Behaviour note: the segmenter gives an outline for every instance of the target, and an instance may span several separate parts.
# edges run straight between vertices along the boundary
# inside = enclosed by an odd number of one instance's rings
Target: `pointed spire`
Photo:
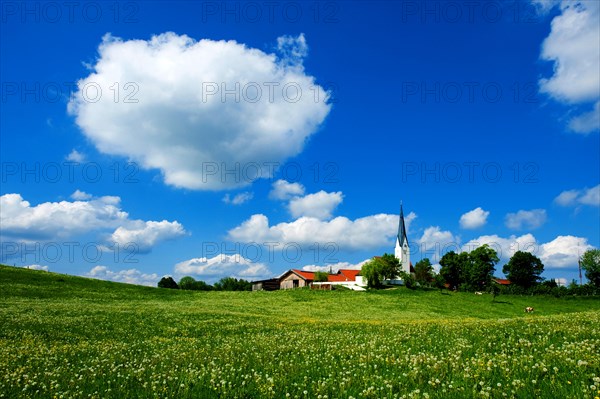
[[[403,207],[402,202],[401,200],[400,215],[399,222],[398,235],[397,235],[400,246],[404,246],[403,245],[406,240],[407,243],[407,238],[405,225],[403,211]]]

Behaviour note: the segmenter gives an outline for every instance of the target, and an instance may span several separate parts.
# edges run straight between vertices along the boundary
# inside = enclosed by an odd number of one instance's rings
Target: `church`
[[[402,204],[401,202],[400,211],[399,224],[397,233],[394,253],[400,264],[400,271],[410,274],[415,272],[410,259],[410,251],[405,224]],[[399,285],[403,284],[402,278],[398,277],[396,279],[386,280],[385,283],[390,284]]]

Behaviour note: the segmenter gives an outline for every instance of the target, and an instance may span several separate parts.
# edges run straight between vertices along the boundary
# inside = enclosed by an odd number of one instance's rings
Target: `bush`
[[[169,276],[170,277],[163,277],[158,283],[158,287],[160,288],[179,289],[178,285],[173,278]]]
[[[417,282],[415,278],[412,275],[405,272],[400,272],[400,277],[403,281],[405,286],[410,289],[415,289],[417,286]]]

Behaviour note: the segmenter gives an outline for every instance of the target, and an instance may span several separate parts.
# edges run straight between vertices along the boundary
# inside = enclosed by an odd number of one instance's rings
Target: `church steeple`
[[[410,248],[408,242],[407,235],[404,218],[402,201],[401,201],[399,223],[396,243],[395,248],[395,256],[399,261],[401,266],[401,270],[407,273],[410,273]]]
[[[401,247],[404,246],[405,241],[408,244],[405,225],[403,211],[403,206],[401,201],[400,214],[398,232],[397,236],[399,243]]]

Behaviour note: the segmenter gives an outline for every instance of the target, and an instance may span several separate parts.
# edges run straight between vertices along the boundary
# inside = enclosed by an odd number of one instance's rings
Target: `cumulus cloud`
[[[459,222],[460,226],[464,229],[475,229],[481,227],[486,224],[488,215],[489,216],[490,212],[483,210],[480,206],[466,213],[461,216]]]
[[[97,279],[119,282],[138,285],[151,286],[156,286],[160,278],[158,274],[154,273],[150,274],[144,273],[136,269],[129,269],[117,271],[113,271],[105,266],[98,265],[91,269],[85,276]]]
[[[131,243],[137,244],[139,252],[149,252],[151,247],[162,241],[180,236],[185,233],[183,226],[176,221],[170,222],[164,220],[160,222],[136,220],[129,219],[129,214],[120,208],[120,198],[113,196],[105,196],[86,201],[76,201],[46,202],[33,206],[19,194],[6,194],[0,197],[0,221],[2,238],[22,242],[60,240],[76,237],[88,233],[106,234],[112,232],[108,236],[112,243],[124,244]],[[86,193],[80,192],[77,196],[82,196]]]
[[[590,245],[589,245],[586,238],[568,235],[566,236],[559,236],[547,243],[540,245],[539,252],[539,257],[546,267],[556,268],[571,267],[576,267],[578,264],[578,260],[581,255],[588,250],[594,248]]]
[[[190,189],[207,190],[229,189],[247,185],[257,178],[270,178],[274,171],[266,165],[279,164],[301,152],[308,138],[315,133],[330,111],[329,93],[315,83],[315,78],[305,73],[301,61],[308,49],[303,34],[295,38],[285,37],[278,39],[279,57],[234,41],[195,40],[187,36],[170,32],[154,36],[148,40],[126,40],[106,35],[98,49],[99,55],[90,75],[78,82],[79,91],[68,106],[82,131],[101,152],[134,160],[144,168],[160,170],[166,184]],[[113,84],[120,84],[120,98],[115,102]],[[99,87],[103,95],[96,96]]]
[[[115,227],[128,221],[128,214],[120,209],[120,197],[106,196],[89,201],[76,201],[46,202],[33,206],[19,194],[6,194],[0,197],[0,223],[2,227],[2,236],[19,237],[34,239],[46,239],[65,238],[93,230]]]
[[[542,78],[539,83],[541,92],[548,94],[556,100],[572,104],[596,102],[593,110],[573,118],[569,124],[570,129],[579,133],[589,133],[600,129],[599,107],[600,87],[600,39],[600,1],[562,0],[560,4],[561,14],[552,19],[550,35],[543,41],[541,59],[554,62],[554,72],[551,78]],[[549,9],[558,2],[538,1],[542,9]]]
[[[312,245],[316,243],[323,244],[334,243],[340,249],[356,250],[361,249],[372,249],[387,245],[392,245],[393,239],[397,233],[399,215],[379,214],[351,220],[345,217],[336,217],[328,221],[321,220],[313,217],[301,217],[291,222],[284,222],[270,226],[267,216],[260,214],[255,214],[239,226],[232,229],[228,232],[228,236],[232,241],[261,243],[268,242],[276,242],[281,244],[294,243],[301,245]],[[411,212],[405,219],[408,230],[411,222],[417,216]]]
[[[27,265],[22,267],[24,268],[32,270],[49,271],[49,267],[45,265],[31,264],[33,265]]]
[[[343,196],[342,192],[335,192],[329,193],[322,190],[317,193],[307,195],[302,197],[292,198],[289,203],[289,209],[290,213],[294,218],[305,217],[313,217],[322,220],[330,219],[335,208],[343,201]]]
[[[271,277],[271,273],[267,267],[262,263],[256,263],[238,254],[234,255],[219,254],[211,258],[194,258],[176,264],[174,269],[175,273],[181,276],[188,275],[197,276],[209,281],[214,281],[224,277],[229,277],[242,278],[250,281],[263,279]]]
[[[600,185],[590,188],[567,190],[562,192],[556,197],[554,201],[558,204],[562,206],[587,205],[594,206],[600,206]]]
[[[520,210],[515,213],[508,213],[505,218],[505,224],[508,228],[516,230],[520,230],[524,228],[529,229],[535,229],[539,227],[545,223],[547,217],[545,209],[534,209],[528,211],[524,210]]]
[[[92,198],[92,195],[82,191],[81,192],[78,188],[76,191],[72,193],[70,197],[75,200],[80,201],[88,200]]]
[[[584,237],[569,236],[558,236],[553,240],[546,243],[539,243],[535,237],[531,234],[527,234],[520,236],[500,237],[496,235],[488,235],[479,237],[468,242],[463,245],[463,250],[469,252],[482,245],[487,244],[497,251],[498,255],[501,260],[501,264],[507,262],[514,253],[518,251],[530,252],[540,258],[546,269],[570,267],[577,267],[577,259],[587,250],[593,248]]]
[[[282,200],[286,201],[294,197],[304,195],[305,189],[303,185],[299,183],[291,183],[281,179],[276,181],[272,185],[272,189],[269,194],[269,198],[277,200]]]
[[[487,244],[497,252],[499,258],[503,261],[508,261],[516,251],[522,251],[537,254],[539,246],[535,237],[531,234],[526,234],[520,236],[512,235],[508,237],[501,237],[497,235],[484,235],[466,242],[462,247],[462,250],[469,252],[483,245]]]
[[[239,193],[232,198],[231,198],[230,194],[225,194],[225,195],[222,200],[224,202],[228,204],[236,205],[240,205],[252,199],[254,195],[252,192],[242,192],[244,193]]]
[[[451,251],[460,252],[459,247],[460,239],[452,234],[450,231],[444,231],[438,226],[430,226],[424,230],[423,234],[417,241],[420,251],[423,257],[428,257],[434,261],[438,261],[441,255],[446,252]]]
[[[309,265],[303,266],[302,270],[315,272],[320,271],[329,272],[330,270],[334,273],[336,273],[341,269],[345,269],[360,270],[365,263],[372,259],[367,259],[357,263],[341,262],[333,263],[320,266],[321,265]]]
[[[66,160],[69,161],[74,162],[81,163],[85,161],[85,156],[84,154],[77,151],[77,150],[74,149],[67,155]]]
[[[129,223],[127,227],[118,227],[111,235],[110,241],[119,244],[119,248],[123,248],[130,244],[134,244],[136,249],[140,253],[148,253],[157,243],[183,236],[186,232],[182,225],[178,221],[171,222],[164,220],[159,222],[155,221],[144,221],[138,220]]]

